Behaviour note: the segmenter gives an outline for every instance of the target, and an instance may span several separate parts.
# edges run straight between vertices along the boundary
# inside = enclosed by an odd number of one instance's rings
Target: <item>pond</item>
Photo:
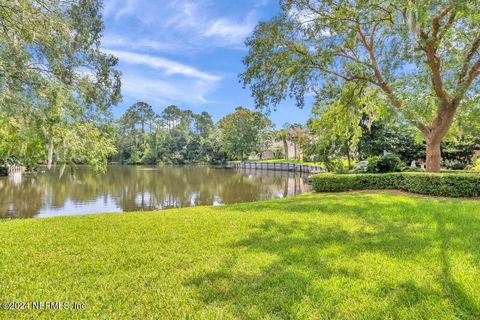
[[[0,218],[21,218],[44,217],[115,212],[142,211],[206,205],[219,205],[242,202],[250,202],[290,196],[311,191],[305,176],[288,172],[275,171],[223,169],[205,166],[188,166],[184,167],[162,166],[129,166],[111,165],[105,175],[96,175],[85,167],[79,166],[73,172],[69,169],[55,168],[49,171],[41,169],[39,173],[6,177],[0,177]]]

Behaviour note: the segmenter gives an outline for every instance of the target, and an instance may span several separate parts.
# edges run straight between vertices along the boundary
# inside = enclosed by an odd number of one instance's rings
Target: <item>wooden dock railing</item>
[[[23,167],[18,165],[12,165],[14,166],[9,166],[8,170],[9,172],[9,174],[20,173],[24,172],[23,171]]]
[[[264,170],[287,171],[296,172],[307,173],[311,174],[324,172],[323,168],[319,166],[302,165],[289,163],[275,163],[253,162],[245,162],[237,163],[231,162],[227,163],[227,167],[238,169],[249,169]]]
[[[4,166],[0,167],[0,176],[3,175],[9,176],[18,173],[23,173],[24,171],[24,167],[17,165],[6,165],[8,166]]]

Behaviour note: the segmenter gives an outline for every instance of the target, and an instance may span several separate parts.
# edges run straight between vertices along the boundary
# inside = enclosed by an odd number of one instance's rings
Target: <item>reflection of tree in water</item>
[[[312,189],[310,187],[306,182],[306,178],[309,174],[301,174],[301,175],[290,172],[280,171],[276,171],[244,169],[239,172],[245,175],[252,175],[256,177],[256,185],[259,184],[265,188],[260,189],[262,192],[256,195],[256,200],[261,200],[270,199],[274,197],[284,197],[296,195],[308,192]]]
[[[245,170],[240,172],[206,167],[163,167],[133,166],[110,166],[106,175],[102,176],[93,174],[83,167],[79,167],[72,176],[68,169],[63,175],[59,167],[50,172],[24,177],[20,184],[14,185],[7,179],[0,180],[0,217],[10,216],[17,217],[32,217],[43,208],[63,208],[68,200],[77,205],[98,202],[112,202],[123,211],[135,211],[217,204],[224,204],[260,200],[288,196],[308,191],[308,187],[303,179],[284,172]]]
[[[12,181],[11,177],[0,177],[0,218],[27,218],[35,216],[42,207],[45,193],[41,183],[34,176],[30,179],[22,179],[19,183]]]

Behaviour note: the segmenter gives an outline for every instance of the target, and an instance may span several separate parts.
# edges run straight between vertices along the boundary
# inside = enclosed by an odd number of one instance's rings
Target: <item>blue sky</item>
[[[241,61],[248,51],[243,42],[259,21],[268,19],[278,12],[278,0],[109,0],[105,0],[104,15],[106,29],[102,43],[103,50],[117,56],[120,60],[119,67],[123,74],[122,79],[123,102],[113,110],[116,117],[120,116],[127,107],[137,101],[144,101],[152,105],[158,113],[169,105],[174,104],[183,109],[190,109],[196,113],[207,111],[217,120],[234,110],[236,106],[254,107],[250,92],[238,82],[238,76],[244,69]],[[287,101],[269,116],[279,128],[286,122],[297,122],[304,123],[310,113],[310,108],[297,109],[292,101]]]

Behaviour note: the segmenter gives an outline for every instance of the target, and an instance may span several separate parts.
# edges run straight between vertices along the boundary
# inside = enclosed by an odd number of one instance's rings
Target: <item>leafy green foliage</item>
[[[272,139],[274,136],[267,136],[263,133],[271,128],[272,124],[261,112],[254,112],[246,108],[241,107],[237,107],[234,113],[226,116],[219,121],[220,137],[222,147],[233,160],[246,160],[251,153],[258,150],[258,146],[264,146],[267,142],[259,140],[261,139],[265,140],[265,138]]]
[[[480,158],[477,158],[476,160],[471,167],[471,170],[475,171],[480,172]]]
[[[387,154],[379,158],[378,156],[370,157],[366,160],[368,161],[367,170],[368,173],[378,173],[399,172],[404,169],[405,165],[402,161],[397,155],[393,154]]]
[[[22,122],[15,118],[2,116],[0,112],[0,162],[11,162],[23,165],[28,169],[33,169],[39,161],[43,160],[46,154],[44,147],[44,141],[42,135],[38,134],[40,128],[34,119],[25,119],[26,122]]]
[[[398,117],[388,117],[383,119],[372,122],[370,126],[362,125],[362,135],[358,144],[358,149],[361,159],[366,159],[372,156],[380,156],[386,151],[398,155],[404,163],[409,164],[412,160],[425,159],[425,146],[414,127],[399,120]]]
[[[422,194],[435,196],[456,197],[476,197],[480,196],[480,175],[476,173],[448,173],[442,174],[420,173],[406,172],[404,173],[368,174],[355,174],[343,175],[321,174],[314,176],[313,183],[313,189],[317,192],[336,192],[352,190],[360,190],[393,189]]]
[[[117,152],[113,143],[112,130],[106,126],[99,128],[95,125],[91,123],[75,123],[65,132],[65,136],[63,139],[62,159],[59,163],[69,164],[78,163],[87,164],[97,172],[102,173],[107,169],[107,159]]]
[[[318,101],[312,110],[313,118],[309,119],[308,127],[318,139],[317,152],[324,155],[321,159],[326,163],[330,163],[329,156],[336,155],[340,155],[346,158],[348,163],[347,170],[351,168],[352,160],[353,156],[357,149],[359,141],[362,135],[362,124],[369,126],[372,121],[382,116],[379,99],[375,98],[376,94],[373,90],[366,91],[364,87],[349,83],[341,91],[337,92],[338,96],[333,101],[322,102]]]
[[[247,42],[250,50],[244,61],[247,70],[241,75],[244,85],[250,87],[258,108],[274,108],[286,98],[294,98],[299,106],[305,106],[305,95],[316,93],[316,101],[329,101],[339,89],[352,83],[360,87],[374,88],[380,92],[379,97],[388,102],[385,106],[418,128],[427,143],[427,170],[440,171],[440,143],[447,134],[457,114],[465,114],[478,107],[476,95],[480,84],[480,28],[477,22],[480,5],[477,1],[431,1],[427,3],[418,1],[340,1],[286,0],[281,2],[281,13],[267,22],[261,22]]]
[[[422,137],[418,133],[413,126],[408,124],[394,116],[388,116],[377,121],[373,121],[369,127],[362,123],[363,132],[358,144],[358,151],[360,155],[360,159],[365,159],[372,156],[379,156],[385,151],[393,153],[399,156],[405,164],[409,165],[413,161],[420,159],[425,159],[425,144]],[[442,167],[449,169],[463,169],[472,164],[472,158],[480,146],[478,136],[480,132],[475,126],[459,130],[456,123],[453,132],[441,143],[442,157]]]
[[[116,124],[116,143],[119,153],[113,157],[114,161],[132,164],[155,164],[159,163],[168,164],[222,163],[226,157],[220,147],[219,134],[210,115],[206,112],[195,114],[189,110],[182,110],[175,106],[168,106],[160,114],[156,114],[151,106],[142,102],[138,102],[129,108]]]
[[[381,161],[381,157],[379,156],[372,156],[368,158],[367,159],[366,161],[368,162],[365,173],[378,173],[379,171],[378,163]]]
[[[0,5],[0,27],[2,31],[0,35],[0,118],[19,128],[15,133],[10,133],[4,142],[8,144],[0,154],[4,158],[14,158],[31,170],[40,162],[51,162],[63,163],[83,158],[96,169],[103,170],[107,159],[113,150],[111,146],[112,138],[108,138],[109,142],[103,139],[87,141],[78,141],[79,145],[89,145],[97,149],[104,148],[105,152],[92,152],[96,159],[84,154],[73,154],[75,150],[84,152],[82,148],[73,147],[72,141],[66,141],[66,137],[90,129],[98,133],[110,120],[109,108],[120,101],[120,73],[115,69],[117,62],[116,58],[100,51],[100,43],[103,24],[101,17],[102,0],[61,1],[57,0],[22,0],[5,2]],[[81,134],[76,139],[91,138],[90,134]]]
[[[477,136],[464,135],[454,139],[450,139],[442,143],[442,151],[443,159],[442,166],[448,169],[461,170],[472,164],[473,157],[480,147],[480,139],[477,134]]]

